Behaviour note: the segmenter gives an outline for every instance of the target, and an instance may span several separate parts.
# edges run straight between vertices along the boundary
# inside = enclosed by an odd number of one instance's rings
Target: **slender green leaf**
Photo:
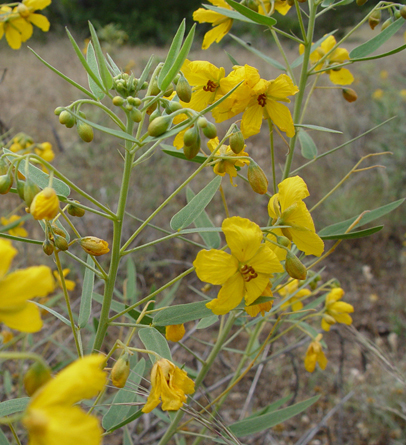
[[[206,329],[206,328],[211,326],[217,322],[219,317],[217,316],[219,315],[211,315],[213,316],[206,317],[201,319],[198,323],[196,327],[196,329]]]
[[[107,60],[109,65],[108,65],[111,69],[111,71],[112,75],[116,76],[121,74],[121,72],[120,68],[116,65],[114,61],[108,53],[106,53]]]
[[[179,231],[188,226],[201,214],[209,203],[210,203],[217,191],[220,186],[222,177],[217,176],[202,190],[183,208],[176,214],[171,218],[170,225],[173,230]]]
[[[231,37],[247,50],[256,55],[266,62],[268,64],[280,70],[285,71],[286,71],[286,68],[280,63],[268,56],[264,54],[260,51],[256,49],[241,39],[232,34],[229,34],[230,36]]]
[[[230,426],[230,430],[238,437],[243,437],[268,429],[293,417],[305,410],[317,401],[321,397],[318,395],[307,400],[277,411],[269,413],[253,418],[245,419],[241,421],[237,422]]]
[[[1,429],[0,430],[0,445],[10,445],[10,443],[5,435]]]
[[[70,321],[60,314],[54,310],[46,306],[41,304],[36,301],[31,301],[35,304],[40,308],[48,312],[53,315],[65,324],[70,327],[71,327],[71,325]]]
[[[203,5],[206,9],[211,10],[217,13],[233,19],[253,24],[256,23],[238,12],[231,9],[228,9],[207,4],[203,4]]]
[[[368,212],[369,213],[364,214],[360,221],[353,227],[355,228],[363,225],[373,221],[389,213],[394,210],[398,207],[404,202],[405,198],[403,198]],[[351,219],[334,224],[322,229],[319,233],[320,236],[329,236],[333,235],[342,234],[350,227],[359,216],[359,214]]]
[[[238,66],[240,65],[234,57],[226,51],[224,51],[230,60],[233,65],[237,65]]]
[[[403,45],[390,51],[374,56],[360,58],[352,59],[351,60],[355,62],[373,60],[383,58],[397,53],[406,49],[406,44]]]
[[[212,316],[213,312],[206,307],[206,301],[200,301],[200,302],[178,305],[169,307],[157,313],[153,321],[153,326],[158,325],[165,326],[172,325],[181,324],[203,318]]]
[[[333,31],[325,35],[314,43],[311,47],[311,52],[312,52],[322,44],[329,36],[334,34],[337,31]],[[291,67],[292,69],[297,67],[303,63],[304,55],[302,54],[296,59],[292,62]]]
[[[167,342],[164,336],[157,331],[156,329],[151,327],[152,328],[143,328],[138,331],[139,338],[142,342],[147,350],[153,351],[160,355],[160,356],[169,360],[172,360],[171,353]],[[149,354],[150,358],[153,363],[156,361],[156,356]]]
[[[102,51],[100,43],[93,25],[89,21],[89,27],[91,35],[92,42],[95,50],[100,71],[101,78],[103,82],[104,88],[108,91],[112,88],[113,84],[113,78],[107,67],[106,61]]]
[[[330,6],[334,4],[334,8],[338,7],[339,6],[343,6],[351,3],[355,0],[342,0],[336,3],[334,3],[334,0],[324,0],[321,6],[324,8]]]
[[[233,0],[226,0],[227,3],[233,8],[245,17],[249,18],[251,20],[256,23],[270,27],[274,26],[278,21],[272,17],[269,17],[265,15],[260,14],[245,6]]]
[[[81,297],[79,314],[78,323],[78,327],[81,329],[87,326],[88,322],[90,318],[92,305],[92,295],[94,286],[94,282],[95,272],[87,267],[85,270]],[[93,258],[88,254],[87,263],[90,267],[94,267],[95,264]]]
[[[207,159],[207,157],[200,154],[197,154],[193,159],[189,159],[184,155],[183,151],[169,145],[165,144],[161,143],[163,144],[160,144],[163,149],[162,151],[167,154],[174,157],[184,160],[193,162],[201,164]]]
[[[139,81],[138,85],[140,85],[141,86],[147,79],[149,75],[152,65],[154,61],[155,56],[153,55],[152,54],[148,62],[145,66],[143,71],[140,77],[139,76]]]
[[[183,19],[172,41],[164,64],[160,72],[157,80],[159,88],[164,91],[164,88],[161,86],[164,80],[174,63],[180,51],[185,31],[185,19]]]
[[[398,19],[374,37],[368,41],[353,49],[350,53],[350,59],[356,59],[363,58],[367,56],[372,53],[384,44],[388,40],[405,24],[405,20],[401,17]]]
[[[318,131],[331,133],[342,134],[342,132],[337,130],[330,129],[328,128],[315,125],[303,124],[295,124],[295,127],[301,128],[305,128]]]
[[[131,304],[135,303],[137,299],[137,295],[136,274],[136,269],[135,264],[130,255],[127,260],[126,268],[127,268],[126,292],[126,297],[127,301]]]
[[[202,232],[200,235],[207,247],[215,249],[219,248],[221,244],[221,240],[220,236],[218,232]],[[197,228],[202,227],[202,228],[211,227],[215,227],[211,220],[206,211],[205,210],[195,219],[194,224]],[[188,203],[195,197],[194,193],[189,186],[186,190],[186,195]]]
[[[307,159],[314,159],[317,155],[317,151],[318,153],[317,147],[314,142],[310,135],[306,132],[302,130],[298,131],[298,136],[301,147],[301,152],[303,157]]]
[[[290,395],[283,397],[283,398],[276,401],[263,408],[257,412],[250,416],[243,420],[248,420],[248,419],[257,417],[264,414],[272,412],[276,410],[291,399],[292,395],[290,393]]]
[[[319,236],[324,240],[328,240],[349,239],[354,239],[369,236],[383,229],[383,225],[379,226],[376,226],[372,228],[367,229],[354,232],[330,235],[325,235]]]
[[[90,41],[87,47],[86,58],[89,65],[93,72],[98,78],[101,83],[102,81],[100,77],[97,61],[93,46]],[[102,100],[105,94],[97,85],[88,74],[88,80],[89,86],[91,90],[98,100]]]
[[[55,73],[69,83],[80,91],[88,96],[93,100],[97,100],[97,97],[95,96],[85,88],[80,85],[62,73],[47,62],[43,59],[31,48],[28,49],[45,65]]]
[[[0,403],[0,417],[4,417],[16,413],[21,412],[25,410],[31,398],[27,397],[23,397],[5,401]]]

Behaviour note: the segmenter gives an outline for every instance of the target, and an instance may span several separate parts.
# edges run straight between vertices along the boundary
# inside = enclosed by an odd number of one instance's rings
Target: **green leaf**
[[[129,256],[127,260],[126,268],[127,268],[126,292],[126,299],[131,303],[129,304],[134,304],[137,300],[137,296],[136,273],[136,269],[135,264],[132,258]]]
[[[213,316],[213,312],[209,309],[206,306],[207,301],[200,301],[200,302],[178,305],[169,307],[158,312],[153,321],[153,326],[158,325],[165,326],[172,325],[181,324],[203,318]]]
[[[103,428],[107,431],[112,431],[130,422],[132,420],[127,420],[135,413],[129,412],[135,409],[138,410],[138,406],[131,406],[131,404],[136,402],[138,396],[137,392],[132,390],[134,387],[138,387],[145,370],[146,363],[144,358],[141,358],[132,371],[130,375],[130,383],[116,393],[109,409],[103,418],[102,423]]]
[[[172,360],[171,353],[167,342],[164,336],[157,331],[156,329],[151,327],[152,328],[143,328],[138,331],[139,337],[146,349],[153,351],[160,355],[160,356],[169,360]],[[150,353],[149,355],[153,364],[156,360],[156,357]]]
[[[363,225],[373,221],[389,213],[394,210],[398,207],[404,202],[405,198],[401,199],[368,212],[369,213],[364,214],[360,221],[353,227],[355,228]],[[357,216],[345,221],[334,224],[322,229],[319,233],[319,236],[327,236],[344,234],[346,231],[354,222],[359,216],[358,214]]]
[[[100,43],[93,25],[89,21],[89,27],[91,35],[92,42],[95,50],[100,71],[101,78],[103,82],[104,88],[108,91],[112,88],[113,84],[113,78],[108,69],[106,61],[102,51]]]
[[[60,314],[54,310],[46,306],[41,304],[36,301],[31,301],[35,304],[40,308],[48,312],[53,315],[65,324],[70,327],[71,327],[71,325],[70,321]]]
[[[93,72],[98,78],[101,83],[102,81],[100,76],[96,58],[93,46],[90,41],[87,47],[86,59],[89,65]],[[91,90],[98,100],[102,100],[104,98],[105,94],[97,85],[88,74],[88,80],[89,86]]]
[[[239,43],[239,44],[252,53],[256,55],[266,62],[268,64],[274,67],[283,71],[286,71],[286,68],[280,63],[264,54],[260,51],[251,46],[241,39],[232,34],[229,34],[231,38],[232,38]]]
[[[318,153],[317,147],[314,142],[310,135],[306,132],[302,130],[299,130],[298,135],[299,140],[301,147],[301,152],[303,157],[307,159],[314,159],[317,155],[317,151]]]
[[[138,85],[140,85],[141,86],[147,79],[149,75],[154,59],[155,58],[154,55],[152,55],[149,60],[144,69],[139,79]]]
[[[92,295],[94,286],[94,282],[95,272],[87,267],[85,270],[80,303],[80,308],[79,312],[78,325],[79,329],[86,327],[90,318],[91,313],[92,301]],[[90,255],[88,255],[87,264],[93,268],[95,264],[94,261]]]
[[[211,315],[213,316],[206,317],[201,319],[198,323],[196,327],[196,329],[204,329],[211,326],[217,322],[219,317],[217,316],[219,315]]]
[[[219,248],[221,244],[221,238],[218,232],[202,232],[200,235],[207,247],[215,249]],[[213,228],[214,226],[210,218],[205,210],[195,219],[194,224],[198,228],[205,228],[209,227]],[[186,195],[188,203],[195,197],[194,193],[189,186],[186,190]]]
[[[5,435],[1,429],[0,430],[0,445],[10,445],[10,443]]]
[[[237,422],[230,426],[230,430],[238,437],[244,437],[268,429],[293,417],[302,412],[317,401],[321,397],[318,395],[307,400],[277,411],[269,413],[253,418],[245,419],[241,421]]]
[[[22,397],[24,398],[19,398],[5,401],[0,403],[0,417],[4,417],[16,413],[21,412],[25,410],[31,398],[27,397]]]
[[[226,51],[224,51],[230,60],[233,65],[238,65],[238,66],[240,65],[234,57]]]
[[[176,214],[172,218],[170,222],[171,228],[176,231],[179,231],[188,226],[201,214],[209,203],[210,203],[217,191],[220,186],[222,177],[217,176],[202,190],[183,208]]]
[[[374,37],[368,41],[353,49],[350,53],[350,59],[356,59],[363,58],[374,52],[388,40],[405,24],[405,20],[401,17],[398,19]]]
[[[342,134],[342,132],[337,130],[330,129],[328,128],[315,125],[303,124],[295,124],[295,127],[300,128],[305,128],[318,131],[331,133]]]
[[[322,4],[320,5],[324,8],[334,4],[334,8],[338,6],[343,6],[351,3],[355,0],[342,0],[336,3],[334,3],[334,0],[324,0]]]
[[[250,416],[243,420],[246,420],[257,417],[264,414],[269,413],[274,411],[287,402],[291,399],[292,395],[288,395],[272,403]]]
[[[333,35],[336,31],[333,31],[325,35],[314,43],[312,44],[311,49],[311,53],[323,43],[329,36]],[[292,69],[297,67],[303,63],[304,55],[305,54],[303,54],[293,61],[291,65],[290,65]]]
[[[201,164],[207,159],[207,157],[200,154],[197,154],[193,159],[189,159],[184,155],[183,150],[180,150],[175,147],[165,144],[161,143],[163,144],[160,144],[163,149],[162,151],[167,154],[174,157],[184,160]]]
[[[378,59],[386,57],[397,53],[405,49],[406,48],[406,44],[387,52],[374,56],[366,57],[362,58],[352,59],[351,60],[355,62],[361,61],[365,61]]]
[[[121,422],[117,424],[112,428],[108,431],[110,432],[114,431],[126,425],[140,417],[143,413],[141,409],[131,415]]]
[[[106,53],[107,61],[108,61],[108,65],[111,69],[112,75],[116,76],[121,74],[121,72],[120,68],[116,65],[114,61],[108,53]]]
[[[208,4],[203,4],[203,5],[206,9],[211,10],[217,13],[233,19],[249,23],[256,23],[252,20],[251,20],[243,15],[233,10],[220,7],[213,6]]]
[[[95,96],[85,88],[80,85],[62,73],[47,62],[38,55],[33,49],[29,48],[30,51],[45,65],[51,70],[63,79],[69,83],[80,91],[88,96],[93,100],[97,100],[97,97]]]
[[[49,175],[45,173],[41,170],[30,163],[29,166],[29,170],[28,174],[31,180],[37,184],[42,189],[48,186],[49,182]],[[52,186],[58,195],[65,198],[69,196],[70,192],[70,188],[63,182],[57,178],[53,178]],[[25,176],[25,162],[20,162],[18,170]],[[13,154],[9,149],[3,148],[4,154]],[[15,159],[14,156],[6,156],[10,160]]]
[[[383,225],[379,226],[375,226],[375,227],[359,231],[354,232],[346,233],[331,235],[327,235],[319,236],[324,240],[328,240],[349,239],[354,239],[369,236],[383,229]]]
[[[233,0],[226,0],[227,3],[233,8],[245,17],[249,18],[251,20],[256,23],[270,27],[274,26],[278,21],[272,17],[269,17],[265,15],[260,14],[241,4]]]

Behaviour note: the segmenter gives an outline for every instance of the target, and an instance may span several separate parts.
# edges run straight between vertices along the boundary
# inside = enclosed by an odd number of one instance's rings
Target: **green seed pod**
[[[78,122],[77,129],[77,131],[80,137],[83,141],[88,143],[92,141],[94,137],[94,134],[93,129],[89,124],[82,122]]]
[[[111,377],[112,383],[115,387],[122,388],[125,386],[127,380],[130,373],[130,366],[129,357],[128,353],[124,353],[116,362],[113,367],[111,373]]]
[[[124,103],[124,99],[120,96],[115,96],[112,100],[113,105],[118,106],[122,106]]]
[[[401,17],[406,20],[406,5],[402,7],[399,12]]]
[[[67,211],[69,215],[76,217],[83,217],[85,213],[85,210],[75,205],[74,203],[70,203],[67,208]]]
[[[66,251],[69,248],[67,240],[63,237],[58,235],[56,235],[54,239],[54,243],[57,248],[62,251]]]
[[[217,129],[215,125],[213,123],[209,122],[205,128],[203,128],[203,132],[206,137],[210,139],[214,139],[217,135]]]
[[[245,145],[245,141],[242,133],[240,129],[237,131],[232,133],[232,134],[229,139],[230,147],[235,154],[239,153],[244,149]]]
[[[184,102],[188,103],[191,101],[192,95],[192,89],[186,78],[182,75],[181,75],[178,82],[176,86],[176,92],[180,100]]]
[[[48,239],[46,239],[43,243],[42,248],[45,254],[49,256],[52,255],[54,251],[54,247],[52,242]]]
[[[24,200],[27,206],[30,207],[33,200],[36,195],[40,192],[40,188],[28,177],[24,185]]]
[[[381,28],[381,32],[393,23],[393,19],[392,18],[388,18],[382,25]]]
[[[11,174],[9,173],[6,174],[1,176],[0,177],[0,194],[7,194],[12,186],[13,182],[13,178]]]
[[[190,160],[194,158],[199,152],[200,150],[200,146],[201,142],[200,135],[198,135],[198,137],[196,141],[193,145],[189,146],[186,146],[186,144],[183,148],[183,151],[186,158]]]
[[[75,120],[74,116],[68,111],[66,109],[59,114],[59,119],[60,123],[64,125],[68,128],[72,128],[75,124]]]
[[[303,264],[295,255],[288,251],[285,262],[285,267],[286,271],[292,278],[300,280],[305,280],[307,276],[307,270],[305,266]]]
[[[183,138],[184,144],[186,146],[191,146],[196,143],[198,136],[199,138],[199,133],[196,128],[196,126],[194,126],[186,130],[186,131]]]
[[[198,124],[199,128],[203,129],[203,128],[207,127],[208,123],[207,119],[204,117],[199,117],[197,121],[197,126]]]
[[[63,108],[62,107],[58,107],[54,110],[54,114],[58,116],[63,112]]]
[[[169,114],[179,110],[183,108],[181,104],[179,102],[171,101],[168,106],[168,110]]]
[[[136,108],[134,108],[130,113],[130,117],[133,122],[139,123],[142,119],[142,114],[140,110]]]
[[[268,187],[268,181],[266,176],[262,169],[259,166],[259,165],[251,161],[248,167],[248,172],[247,177],[250,185],[254,192],[261,194],[266,194]]]
[[[49,367],[40,362],[35,362],[28,370],[24,377],[23,381],[25,390],[28,396],[32,396],[35,392],[52,378],[51,371]]]
[[[371,29],[374,30],[375,27],[380,23],[381,19],[381,11],[379,10],[375,10],[369,17],[368,21]]]
[[[171,125],[172,119],[170,116],[160,116],[155,119],[151,122],[150,123],[147,131],[150,136],[154,137],[158,137],[165,133]]]

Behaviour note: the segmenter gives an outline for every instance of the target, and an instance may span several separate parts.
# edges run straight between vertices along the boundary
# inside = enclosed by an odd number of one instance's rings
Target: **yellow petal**
[[[354,78],[352,74],[348,69],[342,68],[338,71],[330,70],[329,75],[331,82],[337,85],[349,85],[353,83],[354,82]]]
[[[242,299],[245,293],[244,281],[240,273],[237,273],[229,279],[223,286],[219,292],[217,298],[206,304],[206,307],[210,309],[214,314],[219,315],[223,315],[229,312],[233,309],[238,306]]]
[[[344,293],[344,290],[341,288],[333,288],[328,294],[326,298],[326,305],[330,303],[335,302],[339,300],[343,297]]]
[[[326,368],[328,361],[323,351],[321,350],[320,350],[317,357],[318,363],[321,369],[323,370]]]
[[[213,249],[209,251],[203,250],[199,252],[193,264],[196,269],[196,273],[200,280],[206,282],[216,285],[222,285],[233,275],[237,272],[239,264],[236,258],[225,252]]]
[[[10,328],[18,330],[22,332],[26,332],[30,333],[37,332],[41,329],[43,324],[40,315],[39,308],[35,304],[31,302],[27,302],[19,305],[13,308],[0,309],[0,322],[4,323]]]
[[[309,372],[313,372],[315,369],[316,364],[317,360],[317,354],[311,350],[310,352],[309,349],[306,355],[304,363],[305,367],[305,369]]]
[[[292,301],[291,304],[292,311],[298,311],[302,309],[303,307],[303,303],[300,301]],[[299,297],[296,296],[291,300],[295,300],[294,299]]]
[[[45,32],[49,31],[50,25],[49,19],[41,14],[30,14],[28,20],[33,24]]]
[[[284,269],[276,255],[268,245],[268,244],[261,245],[253,258],[249,261],[249,265],[252,266],[257,273],[267,274],[269,276],[277,272],[283,272]]]
[[[17,250],[12,246],[11,241],[6,240],[0,238],[0,259],[1,257],[0,266],[0,279],[2,279],[5,275],[9,269],[12,261],[16,254],[17,254]],[[1,298],[0,296],[0,300],[1,302]]]
[[[258,102],[256,98],[250,104],[245,111],[242,118],[241,128],[244,138],[247,138],[254,135],[259,133],[261,128],[263,117],[263,108]]]
[[[281,131],[285,132],[288,137],[293,137],[295,133],[295,129],[290,111],[288,107],[274,100],[267,99],[265,108],[268,115],[272,121]]]
[[[246,292],[245,297],[245,301],[246,305],[250,305],[254,303],[262,294],[265,289],[269,284],[269,275],[265,274],[258,273],[257,277],[245,283]]]
[[[321,326],[323,330],[328,332],[329,330],[330,332],[330,325],[331,324],[327,323],[327,321],[323,318],[322,317]]]
[[[0,22],[0,40],[1,40],[4,34],[4,23]]]
[[[32,10],[41,10],[51,4],[51,0],[23,0],[23,4],[29,8],[32,8]]]
[[[13,25],[8,24],[7,23],[5,32],[6,34],[6,39],[8,43],[11,48],[16,50],[20,48],[21,47],[21,43],[22,41],[20,32],[16,29],[11,26]]]
[[[292,236],[292,241],[297,245],[298,249],[309,255],[321,256],[324,250],[324,243],[320,237],[314,232],[310,231],[289,229]]]
[[[333,51],[333,52],[329,57],[329,61],[334,63],[335,62],[343,62],[350,59],[349,54],[348,50],[347,50],[343,48],[337,48],[337,49]]]
[[[328,36],[326,40],[325,39],[321,45],[322,50],[323,48],[324,53],[328,53],[336,44],[336,39],[333,37],[335,36]]]
[[[279,200],[282,213],[291,206],[296,203],[306,198],[309,194],[307,186],[303,179],[299,176],[295,176],[286,179],[279,184],[278,183],[279,195]]]
[[[24,42],[26,41],[32,36],[33,32],[33,27],[30,22],[29,22],[23,18],[19,18],[14,20],[13,21],[10,25],[10,26],[14,26],[20,32],[21,36],[21,41]]]
[[[194,20],[200,23],[213,23],[217,21],[222,18],[226,18],[227,17],[217,12],[209,10],[203,8],[199,8],[199,9],[193,12],[193,20]]]
[[[280,14],[285,15],[287,14],[291,7],[286,0],[280,1],[282,0],[276,0],[275,3],[275,10],[279,12]]]
[[[287,99],[288,96],[296,94],[299,90],[297,86],[295,86],[293,82],[289,76],[285,74],[280,74],[276,79],[269,82],[268,89],[266,94],[276,100]]]

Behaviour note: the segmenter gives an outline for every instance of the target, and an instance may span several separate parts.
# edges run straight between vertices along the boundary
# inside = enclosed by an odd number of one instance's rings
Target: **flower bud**
[[[52,242],[48,239],[44,240],[44,241],[42,245],[42,248],[45,254],[49,256],[53,254],[54,250],[54,247]]]
[[[209,122],[208,122],[207,126],[202,129],[205,136],[210,139],[214,139],[217,135],[217,129],[215,125],[213,123]]]
[[[28,18],[30,15],[30,11],[28,7],[24,4],[23,3],[19,3],[17,7],[17,11],[19,15],[23,18]]]
[[[248,167],[248,171],[247,178],[248,176],[248,181],[253,191],[259,194],[266,194],[268,187],[268,181],[266,176],[262,169],[255,162],[251,161]]]
[[[345,100],[351,103],[352,102],[356,101],[358,97],[356,91],[350,88],[343,88],[342,91],[343,96]]]
[[[120,96],[116,96],[114,97],[113,97],[112,101],[113,105],[118,106],[122,106],[124,103],[124,99]]]
[[[35,220],[43,220],[41,219],[51,220],[55,218],[59,212],[59,200],[54,189],[47,187],[35,196],[30,206],[30,212]]]
[[[392,24],[393,23],[393,19],[391,18],[389,18],[382,24],[381,28],[381,32],[382,31]]]
[[[68,128],[72,128],[73,127],[75,123],[75,119],[74,117],[69,111],[65,110],[59,114],[59,119],[60,123],[64,125]]]
[[[61,236],[65,238],[66,238],[66,234],[57,224],[53,223],[52,222],[51,228],[53,233]]]
[[[24,185],[24,200],[27,206],[31,206],[31,204],[35,196],[40,192],[40,188],[28,177]]]
[[[58,107],[54,110],[54,114],[58,116],[64,111],[63,108],[64,107]]]
[[[108,253],[110,250],[107,242],[99,238],[93,236],[89,236],[80,239],[79,242],[83,250],[87,253],[91,255],[98,256]]]
[[[331,315],[327,314],[323,314],[323,318],[326,322],[327,323],[330,325],[332,325],[336,324],[336,321]]]
[[[381,11],[379,10],[375,10],[369,17],[368,21],[371,29],[374,30],[375,27],[380,23],[381,17]]]
[[[184,324],[180,324],[176,325],[172,325],[166,326],[165,335],[166,339],[173,342],[177,342],[181,340],[184,337],[185,333],[185,329]]]
[[[165,133],[168,129],[171,124],[172,120],[173,119],[169,116],[160,116],[153,120],[149,125],[147,130],[149,135],[153,137],[158,137]]]
[[[13,184],[13,178],[10,172],[6,174],[1,176],[0,177],[0,194],[7,194],[12,186]]]
[[[203,128],[207,127],[208,123],[207,119],[204,117],[199,117],[197,121],[197,126],[198,124],[199,128],[203,129]]]
[[[161,116],[161,111],[159,109],[155,109],[150,115],[149,122],[150,123],[157,118]]]
[[[359,6],[363,6],[368,0],[356,0],[356,4]]]
[[[242,133],[240,129],[237,131],[232,133],[232,134],[229,139],[230,147],[232,151],[236,154],[240,153],[244,148],[245,146],[245,141]]]
[[[288,252],[286,257],[285,264],[285,269],[286,271],[292,278],[300,280],[305,280],[307,276],[307,269],[302,263],[295,255],[290,252]]]
[[[172,84],[170,84],[167,89],[166,89],[164,93],[164,97],[169,97],[173,93],[174,89]]]
[[[0,158],[0,175],[3,175],[7,173],[8,171],[8,167],[9,167],[5,159],[6,158]]]
[[[180,103],[175,101],[171,101],[168,106],[168,113],[172,113],[179,110],[183,108],[181,104]]]
[[[194,144],[190,145],[191,146],[184,145],[183,150],[185,157],[190,160],[192,159],[199,153],[200,149],[201,141],[199,133],[198,136]]]
[[[289,239],[287,237],[283,236],[277,236],[277,243],[282,246],[289,248],[290,248],[291,243]]]
[[[89,124],[79,121],[77,127],[77,131],[80,137],[83,141],[88,143],[92,141],[94,137],[94,134],[93,129]]]
[[[189,83],[186,78],[182,75],[181,75],[176,86],[176,92],[180,100],[184,102],[188,103],[191,101],[192,95],[192,89]]]
[[[68,250],[69,246],[67,241],[64,237],[57,235],[55,235],[54,240],[55,247],[59,249],[60,251],[64,251]]]
[[[141,122],[142,118],[142,113],[139,109],[135,108],[130,112],[130,117],[132,121],[137,123]]]
[[[69,215],[76,217],[83,217],[85,213],[85,211],[84,209],[77,206],[73,203],[70,203],[67,208],[67,211]]]
[[[406,5],[404,6],[400,9],[400,16],[404,19],[406,20]]]
[[[160,89],[158,86],[157,81],[154,79],[153,83],[150,90],[150,95],[155,96],[159,94],[161,90]]]
[[[196,143],[199,135],[199,133],[197,130],[196,126],[194,126],[190,128],[184,133],[183,139],[185,147],[186,146],[190,146]]]
[[[149,115],[151,115],[157,107],[157,102],[154,103],[147,108],[146,113]]]
[[[24,377],[24,387],[26,392],[28,396],[32,396],[37,390],[50,380],[52,379],[50,367],[46,366],[40,362],[35,362],[28,370]]]
[[[19,196],[23,201],[24,199],[24,193],[25,181],[19,180],[18,179],[16,186],[17,192]]]
[[[111,373],[111,379],[114,386],[122,389],[125,385],[128,377],[130,373],[130,366],[128,353],[124,353],[116,362],[113,367]]]
[[[134,107],[129,103],[128,103],[125,105],[125,109],[128,111],[132,111]]]

